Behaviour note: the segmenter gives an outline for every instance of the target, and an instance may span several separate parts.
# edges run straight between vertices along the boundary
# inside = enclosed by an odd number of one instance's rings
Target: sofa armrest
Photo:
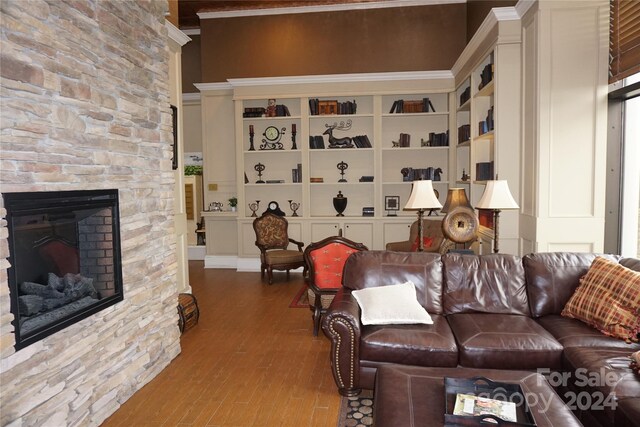
[[[359,349],[361,332],[360,315],[360,309],[350,290],[343,288],[336,294],[323,319],[322,327],[325,334],[331,341],[330,361],[334,378],[340,394],[344,396],[354,396],[360,393],[359,381],[360,371]]]

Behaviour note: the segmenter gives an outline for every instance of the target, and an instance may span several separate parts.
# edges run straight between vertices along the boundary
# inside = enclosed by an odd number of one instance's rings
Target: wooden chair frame
[[[303,275],[306,274],[306,265],[302,257],[300,261],[284,263],[267,263],[267,252],[278,250],[287,250],[289,243],[296,244],[298,252],[303,253],[304,243],[289,238],[287,233],[288,227],[288,221],[283,217],[266,211],[265,213],[253,221],[253,227],[256,234],[256,246],[260,249],[261,255],[261,278],[264,278],[265,269],[267,271],[268,279],[268,283],[272,285],[273,277],[273,270],[286,270],[288,281],[290,276],[289,271],[303,266]],[[274,220],[282,223],[284,230],[286,240],[279,245],[271,246],[260,243],[259,228],[260,221]]]
[[[318,242],[308,245],[304,252],[304,260],[307,267],[308,273],[305,279],[307,285],[314,295],[314,299],[313,304],[310,303],[310,308],[312,312],[313,326],[313,335],[317,336],[319,329],[321,317],[326,313],[326,309],[322,308],[322,296],[335,296],[339,288],[321,288],[316,285],[314,281],[315,275],[315,269],[314,264],[311,258],[311,252],[332,243],[338,243],[359,251],[365,251],[369,249],[361,243],[354,242],[341,236],[330,236]]]

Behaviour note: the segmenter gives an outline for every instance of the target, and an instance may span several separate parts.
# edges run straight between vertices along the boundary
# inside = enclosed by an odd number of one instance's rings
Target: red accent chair
[[[306,272],[306,266],[303,257],[303,250],[304,243],[297,241],[288,237],[288,221],[283,217],[266,211],[263,215],[255,219],[253,223],[253,227],[256,235],[256,246],[260,249],[261,255],[261,277],[264,278],[264,272],[267,271],[268,275],[268,283],[272,284],[273,275],[272,270],[286,270],[288,281],[289,277],[289,270],[304,267],[303,276]],[[290,243],[297,245],[297,250],[289,250],[288,247]]]
[[[318,242],[310,244],[304,251],[304,259],[309,271],[306,281],[308,289],[310,308],[313,313],[313,335],[317,337],[321,318],[330,304],[338,290],[342,287],[342,273],[345,262],[350,255],[356,252],[369,250],[363,244],[354,242],[341,236],[330,236]]]

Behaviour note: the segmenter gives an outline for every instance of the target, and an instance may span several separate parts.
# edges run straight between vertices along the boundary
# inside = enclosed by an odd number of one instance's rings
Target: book
[[[310,183],[322,183],[324,182],[323,177],[310,177]]]
[[[505,401],[481,397],[469,394],[457,393],[456,400],[453,412],[454,415],[467,416],[473,416],[492,415],[506,421],[513,422],[517,422],[516,407],[515,403],[510,401]]]

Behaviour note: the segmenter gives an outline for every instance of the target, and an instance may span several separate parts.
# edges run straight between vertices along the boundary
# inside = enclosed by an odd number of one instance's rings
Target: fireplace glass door
[[[7,212],[10,256],[9,283],[11,298],[11,309],[15,319],[16,349],[22,348],[122,300],[123,296],[121,268],[118,204],[118,190],[93,190],[85,191],[26,193],[7,193],[3,195]]]

